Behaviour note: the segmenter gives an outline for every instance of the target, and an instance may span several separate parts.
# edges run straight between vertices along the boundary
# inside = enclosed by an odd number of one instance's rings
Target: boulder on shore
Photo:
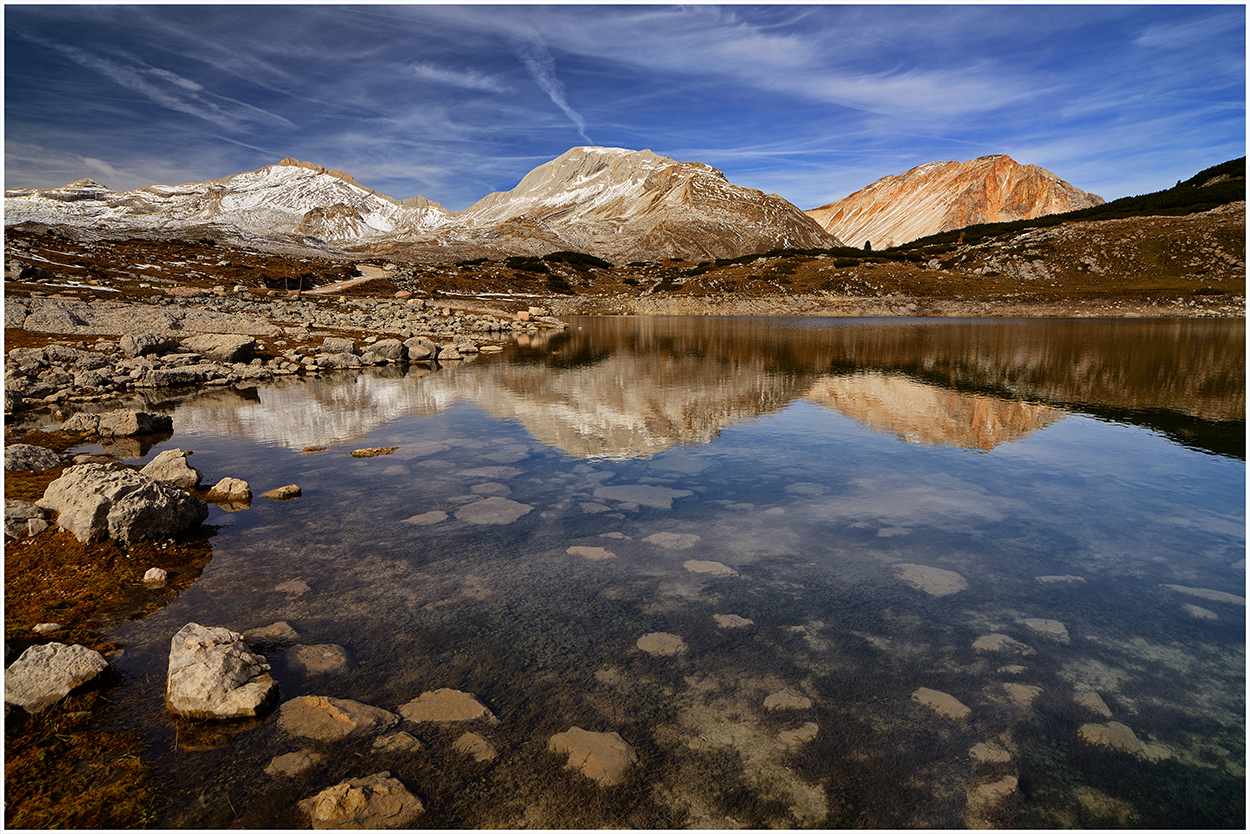
[[[31,714],[37,713],[59,702],[75,688],[95,678],[108,667],[108,663],[101,654],[83,646],[51,643],[29,647],[5,672],[5,703],[18,706]]]
[[[167,680],[166,701],[171,711],[184,717],[195,718],[228,719],[255,716],[267,708],[277,695],[277,683],[269,673],[270,666],[264,658],[249,651],[242,635],[222,627],[208,627],[188,622],[172,639]]]
[[[48,486],[37,506],[57,512],[57,523],[84,544],[106,535],[123,544],[146,539],[166,538],[204,521],[208,515],[208,505],[195,497],[134,470],[99,464],[80,464],[69,468]]]
[[[170,449],[160,453],[140,470],[141,474],[147,475],[157,480],[175,487],[188,488],[197,486],[203,477],[201,472],[187,464],[186,459],[193,452],[180,449]]]
[[[9,471],[38,471],[51,469],[61,466],[61,458],[50,449],[44,447],[26,444],[14,444],[5,448],[5,455],[4,470]]]
[[[202,334],[183,340],[183,346],[215,362],[234,363],[249,362],[255,357],[256,339],[250,336],[235,334]]]
[[[93,413],[80,412],[73,415],[62,424],[61,428],[64,432],[95,434],[105,437],[121,437],[168,432],[172,430],[172,416],[165,414],[153,414],[148,412],[119,409],[97,414]]]

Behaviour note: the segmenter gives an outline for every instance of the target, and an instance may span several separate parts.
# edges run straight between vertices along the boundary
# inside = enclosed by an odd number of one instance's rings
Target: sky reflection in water
[[[466,768],[440,730],[408,726],[428,747],[405,760],[341,746],[298,784],[262,783],[263,801],[239,818],[182,805],[167,824],[299,825],[276,793],[307,795],[344,779],[389,768],[427,800],[426,825],[581,827],[963,826],[977,821],[1028,826],[1234,826],[1244,815],[1244,445],[1243,322],[970,322],[677,319],[580,319],[568,334],[459,367],[335,377],[238,393],[208,392],[178,405],[171,447],[192,448],[207,481],[242,476],[257,493],[290,482],[304,489],[297,502],[256,501],[242,513],[215,511],[214,559],[199,581],[164,610],[122,629],[128,668],[161,679],[170,636],[188,620],[243,630],[287,619],[307,644],[343,644],[359,665],[353,672],[306,676],[285,665],[281,646],[269,654],[285,700],[304,693],[355,699],[389,710],[440,686],[476,692],[501,719],[487,734],[504,755],[487,770]],[[576,804],[558,799],[579,784],[545,750],[546,738],[573,725],[619,733],[643,753],[626,803],[592,791]],[[300,745],[265,722],[212,752],[165,754],[177,784],[190,791],[203,769],[243,756],[255,769]],[[1131,729],[1142,746],[1137,756],[1083,742],[1081,727],[1114,721]],[[140,688],[150,738],[178,744],[152,683]],[[972,712],[952,720],[911,697],[921,687],[951,694]],[[661,658],[638,649],[638,638],[657,631],[681,637],[684,650]],[[1015,777],[1016,800],[988,811],[968,796]],[[810,700],[809,707],[769,710],[763,702],[778,691]],[[1006,753],[1006,762],[980,762],[969,751],[982,742]],[[364,446],[396,446],[394,454],[359,460],[346,453]],[[1110,717],[1073,700],[1096,691]],[[300,595],[276,589],[294,579],[311,588]],[[483,792],[478,802],[453,800],[471,785]],[[203,807],[226,807],[209,788]]]

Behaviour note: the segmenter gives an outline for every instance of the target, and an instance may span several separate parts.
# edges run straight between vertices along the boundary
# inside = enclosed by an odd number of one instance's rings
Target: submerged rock
[[[1104,746],[1108,747],[1146,758],[1155,758],[1137,738],[1132,730],[1127,726],[1119,722],[1113,721],[1103,724],[1089,723],[1081,726],[1078,731],[1079,738],[1095,746]]]
[[[637,640],[636,645],[641,651],[654,656],[672,656],[686,651],[686,645],[680,636],[669,633],[655,632],[644,635]]]
[[[248,651],[242,635],[225,628],[188,623],[172,638],[167,679],[166,702],[171,711],[183,717],[196,718],[227,719],[254,716],[263,711],[277,695],[277,683],[269,673],[270,666],[264,658]]]
[[[772,693],[765,698],[763,703],[764,709],[770,711],[804,709],[812,708],[812,700],[796,692],[792,689],[787,688],[780,691]]]
[[[565,732],[556,734],[549,740],[548,747],[550,751],[568,754],[567,768],[577,771],[604,786],[612,786],[622,783],[629,769],[639,760],[634,748],[617,733],[590,732],[574,725]]]
[[[509,499],[496,496],[473,502],[462,507],[455,512],[456,519],[475,524],[489,524],[498,525],[509,524],[514,522],[534,509],[531,505],[520,503]]]
[[[100,653],[80,645],[50,643],[29,648],[5,671],[5,703],[20,707],[29,713],[37,713],[59,702],[75,688],[93,679],[108,668],[108,663]]]
[[[1104,718],[1110,718],[1112,713],[1099,694],[1093,691],[1079,692],[1073,698],[1073,702]]]
[[[407,720],[415,723],[428,722],[450,723],[482,720],[489,724],[495,724],[498,720],[491,711],[472,694],[448,688],[444,688],[424,693],[399,708],[399,713]]]
[[[299,696],[283,703],[279,711],[276,726],[292,735],[324,741],[336,741],[341,739],[387,731],[399,723],[399,716],[386,710],[350,700],[321,696]]]
[[[946,693],[928,688],[920,687],[912,695],[912,699],[932,709],[939,714],[957,720],[968,717],[972,710],[957,699]]]
[[[317,645],[299,645],[291,647],[285,654],[285,662],[290,669],[305,674],[317,674],[338,673],[354,670],[357,665],[343,646],[335,644],[319,644]]]
[[[1040,618],[1027,618],[1019,621],[1036,633],[1064,644],[1070,643],[1069,634],[1064,624],[1056,620]]]
[[[968,787],[965,820],[969,829],[977,830],[1002,828],[1007,820],[1005,816],[1018,789],[1018,777],[1009,775],[998,779],[975,782]]]
[[[957,572],[916,564],[896,564],[893,568],[898,578],[912,587],[935,597],[947,596],[968,589],[968,584],[964,577]]]
[[[688,490],[676,490],[663,487],[644,485],[601,486],[595,489],[594,497],[603,500],[610,500],[628,506],[646,506],[666,510],[671,510],[673,500],[690,496],[692,492]]]
[[[569,555],[580,556],[587,559],[598,561],[615,557],[616,554],[601,547],[587,546],[569,546],[566,551]]]
[[[477,733],[467,732],[458,738],[453,746],[456,751],[472,757],[476,762],[487,762],[492,761],[497,758],[498,752],[488,740]]]
[[[321,762],[324,757],[319,753],[308,750],[303,750],[275,756],[263,771],[268,775],[275,776],[279,775],[292,776],[300,774]]]
[[[700,560],[688,560],[683,563],[684,569],[690,572],[710,574],[714,576],[730,577],[739,575],[736,570],[721,563],[716,561]]]
[[[657,545],[666,549],[675,550],[689,549],[702,539],[697,535],[666,532],[661,532],[645,537],[643,541]]]
[[[390,775],[388,770],[357,779],[346,780],[298,803],[298,810],[310,817],[313,829],[393,829],[410,827],[425,810],[420,800],[409,791],[403,783]]]

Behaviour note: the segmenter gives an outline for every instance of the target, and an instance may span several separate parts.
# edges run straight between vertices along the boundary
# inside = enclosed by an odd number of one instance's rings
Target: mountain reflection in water
[[[1051,425],[1071,411],[1156,430],[1187,447],[1245,459],[1245,330],[1243,322],[1190,320],[869,320],[629,317],[573,319],[569,331],[543,344],[515,345],[502,356],[432,370],[418,366],[273,385],[246,399],[226,391],[205,392],[183,418],[182,431],[220,430],[261,443],[292,448],[350,442],[402,415],[437,415],[459,402],[470,402],[495,418],[521,423],[535,439],[579,458],[647,458],[676,446],[709,443],[727,425],[777,412],[803,398],[834,408],[872,430],[894,434],[910,442],[990,449]]]
[[[119,697],[174,789],[159,827],[289,829],[310,824],[295,803],[346,780],[387,770],[423,800],[426,828],[1239,828],[1245,813],[1245,596],[1244,327],[1240,322],[659,319],[585,319],[550,341],[511,344],[502,354],[438,368],[387,368],[197,395],[173,405],[175,434],[146,453],[192,448],[207,481],[239,476],[259,494],[286,483],[302,487],[298,501],[256,500],[242,513],[212,507],[213,558],[201,577],[162,609],[117,629]],[[168,717],[163,696],[171,636],[190,621],[244,632],[285,623],[296,636],[262,647],[285,707],[301,695],[352,700],[391,712],[439,688],[471,693],[499,719],[469,727],[404,721],[417,752],[389,749],[393,736],[322,741],[296,738],[272,715],[229,738],[194,735]],[[601,789],[549,751],[550,739],[573,728],[618,734],[639,756],[625,785]],[[310,752],[321,760],[296,777],[267,775],[273,762]],[[352,660],[340,669],[311,670],[300,657],[317,647]],[[492,763],[462,755],[467,728],[499,752]],[[362,446],[390,452],[358,458],[348,452]]]

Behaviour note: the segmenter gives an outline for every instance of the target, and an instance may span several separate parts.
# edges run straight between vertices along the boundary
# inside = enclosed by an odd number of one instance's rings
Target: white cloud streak
[[[461,71],[435,66],[427,62],[411,65],[412,72],[419,78],[434,82],[464,89],[495,93],[503,93],[508,91],[508,87],[496,78],[476,71]]]
[[[563,84],[556,75],[554,59],[545,45],[536,38],[523,39],[514,36],[512,43],[514,50],[535,82],[564,113],[577,128],[580,136],[588,144],[594,144],[586,132],[586,120],[567,103]]]

